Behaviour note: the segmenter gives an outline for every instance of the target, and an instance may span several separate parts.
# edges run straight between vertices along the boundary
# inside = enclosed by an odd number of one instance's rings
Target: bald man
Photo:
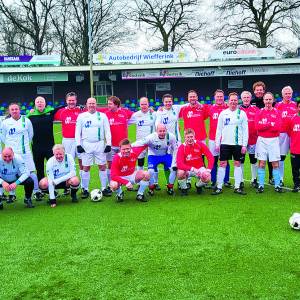
[[[111,134],[110,127],[107,116],[103,113],[97,111],[97,102],[95,98],[88,98],[86,104],[87,111],[79,115],[76,122],[75,139],[78,153],[82,153],[82,164],[83,168],[82,175],[82,193],[81,197],[85,198],[89,197],[90,167],[95,163],[99,168],[99,174],[101,185],[101,189],[104,196],[111,196],[111,191],[106,188],[108,181],[106,170],[106,153],[111,152]]]
[[[25,197],[24,202],[27,208],[33,208],[32,202],[31,198],[33,190],[33,181],[30,176],[30,173],[27,168],[23,159],[19,156],[14,154],[12,148],[8,147],[3,149],[0,160],[0,209],[3,209],[3,190],[10,193],[9,199],[11,203],[15,198],[15,191],[18,185],[23,185],[25,192]]]

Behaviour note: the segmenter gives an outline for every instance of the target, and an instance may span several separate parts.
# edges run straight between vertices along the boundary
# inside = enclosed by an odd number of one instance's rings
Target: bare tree
[[[300,5],[300,1],[290,0],[223,0],[217,2],[215,7],[218,14],[217,18],[213,27],[213,32],[211,35],[219,48],[244,45],[251,45],[258,48],[273,47],[279,46],[280,44],[277,34],[289,31],[295,34],[299,34],[299,25],[297,21],[299,17],[298,12]]]
[[[88,23],[88,9],[87,0],[61,0],[57,13],[50,14],[56,30],[56,34],[61,46],[61,51],[67,63],[75,65],[87,65],[89,61]],[[121,6],[122,1],[112,0],[99,0],[97,1],[93,1],[92,14],[92,23],[93,49],[94,53],[100,52],[104,49],[121,43],[130,36],[129,31],[126,27],[124,18],[122,16],[120,11],[126,8]]]
[[[135,0],[135,5],[132,9],[132,19],[137,22],[142,26],[145,25],[147,31],[150,31],[151,35],[158,38],[160,41],[160,45],[155,47],[154,50],[173,51],[178,48],[182,48],[183,46],[188,45],[193,47],[193,44],[202,34],[201,30],[204,24],[199,21],[199,14],[198,10],[199,0]]]
[[[51,51],[52,47],[50,35],[51,35],[49,15],[52,9],[54,9],[54,0],[20,0],[8,5],[4,0],[0,0],[0,12],[5,20],[7,33],[17,32],[20,36],[20,38],[15,38],[11,43],[15,48],[13,49],[21,49],[28,54],[38,54],[38,55],[47,53]],[[4,41],[12,38],[6,35]]]

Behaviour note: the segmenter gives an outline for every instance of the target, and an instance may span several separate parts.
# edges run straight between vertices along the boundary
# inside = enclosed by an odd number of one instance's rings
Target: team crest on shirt
[[[225,121],[224,125],[229,125],[230,123],[230,118],[226,118]]]
[[[295,124],[293,127],[293,131],[295,132],[299,132],[300,130],[300,124]]]
[[[218,119],[219,113],[213,113],[212,119],[213,118],[214,119]]]
[[[128,170],[128,166],[123,166],[121,170],[121,172],[126,172]]]
[[[193,116],[193,111],[189,111],[187,114],[187,118],[192,118]]]
[[[5,168],[4,168],[1,173],[1,174],[6,175],[8,170]]]
[[[189,153],[186,157],[187,162],[188,161],[192,159],[192,155],[190,154]]]
[[[71,117],[66,117],[65,122],[65,124],[70,124],[72,119]]]
[[[114,124],[114,118],[110,118],[109,121],[110,125]]]
[[[141,120],[139,121],[138,122],[138,126],[143,126],[145,122],[143,121],[145,120]]]
[[[286,118],[288,114],[288,112],[287,111],[283,111],[282,114],[282,118]]]
[[[168,124],[168,117],[164,117],[163,120],[163,124],[166,124],[164,125]]]

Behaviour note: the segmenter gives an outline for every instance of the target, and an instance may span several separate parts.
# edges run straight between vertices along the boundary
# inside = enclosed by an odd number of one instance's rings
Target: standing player
[[[293,192],[300,192],[300,101],[298,101],[297,104],[297,114],[295,115],[289,120],[287,128],[290,139],[291,164],[292,168],[292,173],[294,185]]]
[[[186,178],[192,176],[198,178],[198,180],[195,185],[197,190],[198,195],[202,193],[202,186],[210,181],[211,177],[211,170],[213,166],[214,162],[214,158],[212,154],[208,148],[203,142],[197,141],[195,137],[195,133],[193,129],[185,129],[185,143],[181,144],[178,149],[177,156],[177,165],[178,169],[177,173],[178,181],[182,195],[187,195],[187,183]],[[209,167],[205,168],[202,157],[204,154],[208,160],[208,166]]]
[[[214,94],[214,97],[215,103],[208,108],[209,124],[209,149],[213,155],[214,157],[214,165],[211,174],[212,187],[215,188],[217,176],[218,162],[220,153],[216,151],[215,142],[215,138],[219,116],[222,111],[228,108],[224,100],[224,91],[219,89],[217,89]],[[229,181],[230,170],[230,166],[229,162],[226,166],[226,168],[224,180],[224,186],[231,187],[231,185]]]
[[[111,191],[106,188],[107,184],[106,163],[106,153],[111,152],[111,134],[108,120],[105,114],[96,111],[97,103],[95,98],[88,98],[86,105],[88,111],[83,113],[78,116],[76,126],[75,136],[77,151],[82,154],[82,163],[83,167],[82,176],[82,186],[83,190],[82,194],[82,198],[87,198],[89,195],[88,188],[89,190],[90,174],[90,167],[94,162],[98,165],[102,191],[104,196],[111,196]]]
[[[254,97],[251,101],[251,105],[254,105],[259,108],[259,109],[264,108],[265,105],[264,104],[263,97],[265,93],[266,89],[266,86],[264,82],[260,81],[253,83],[253,89]]]
[[[229,94],[228,106],[229,108],[221,112],[219,116],[216,134],[215,145],[216,143],[216,151],[220,151],[220,164],[217,175],[217,187],[211,195],[217,195],[222,193],[222,187],[224,180],[227,161],[232,159],[232,155],[234,159],[234,171],[235,187],[234,192],[241,195],[247,194],[240,187],[242,176],[241,163],[242,155],[246,153],[246,147],[248,143],[248,125],[246,113],[238,108],[238,94],[234,92]]]
[[[19,156],[14,154],[12,147],[5,147],[2,152],[0,160],[0,209],[3,209],[3,205],[2,201],[3,197],[3,188],[7,192],[15,192],[18,185],[23,185],[25,192],[25,197],[24,202],[27,208],[33,208],[32,202],[31,198],[33,190],[33,181],[30,176],[30,172],[29,172],[23,159]]]
[[[177,144],[175,136],[171,133],[167,132],[165,124],[157,124],[156,132],[149,135],[142,140],[136,141],[132,146],[148,146],[148,169],[150,176],[149,194],[153,196],[155,187],[154,184],[154,172],[158,172],[157,168],[159,164],[163,164],[166,178],[167,182],[167,192],[170,196],[174,194],[174,190],[173,188],[176,177],[176,173],[177,169],[174,164],[174,160],[173,157],[176,158],[177,148]]]
[[[260,111],[258,110],[260,109],[253,105],[250,105],[251,99],[252,96],[250,92],[244,90],[241,94],[242,104],[239,109],[243,110],[246,114],[248,119],[248,129],[249,135],[247,149],[249,156],[251,167],[251,186],[257,189],[258,188],[257,177],[257,160],[255,156],[255,150],[257,139],[257,131],[255,127],[255,120],[256,114]],[[244,168],[245,156],[244,156],[241,162],[242,171],[243,175],[242,179],[241,186],[243,189],[244,183]]]
[[[20,155],[24,161],[32,179],[34,183],[34,192],[36,200],[42,200],[42,194],[39,189],[37,176],[34,171],[36,171],[30,146],[33,136],[33,129],[32,124],[30,120],[24,116],[21,116],[20,111],[19,105],[15,103],[11,103],[8,108],[10,117],[4,120],[2,124],[2,140],[6,147],[9,147],[13,149],[14,153]]]
[[[71,188],[71,196],[72,202],[78,202],[76,194],[79,187],[79,180],[76,176],[75,162],[71,154],[65,153],[64,145],[56,144],[53,148],[53,156],[47,161],[46,168],[47,177],[43,178],[39,183],[42,190],[49,190],[49,198],[51,207],[56,207],[55,189],[62,189]]]
[[[280,185],[280,174],[279,169],[280,153],[279,138],[281,126],[281,116],[279,112],[272,106],[274,99],[273,93],[267,92],[264,96],[265,107],[258,112],[256,116],[255,122],[258,136],[255,153],[256,157],[259,161],[258,168],[258,180],[259,186],[257,192],[261,194],[264,190],[265,168],[266,161],[268,160],[272,163],[273,169],[273,176],[275,184],[275,191],[281,193],[283,192],[282,188]]]
[[[74,160],[77,156],[80,170],[80,177],[82,177],[82,164],[81,155],[76,150],[75,134],[76,124],[77,119],[79,114],[82,113],[82,109],[77,106],[77,96],[75,92],[71,92],[66,95],[66,102],[67,106],[58,110],[54,116],[54,121],[62,121],[62,145],[64,146],[65,152],[71,154]]]
[[[150,176],[148,172],[143,170],[136,170],[136,162],[140,153],[146,148],[142,147],[131,147],[130,141],[127,139],[125,139],[120,142],[120,153],[115,155],[112,163],[111,172],[111,179],[110,183],[111,189],[117,193],[117,202],[123,202],[124,198],[124,194],[122,190],[121,186],[124,185],[129,189],[133,189],[133,184],[139,183],[139,188],[137,192],[136,200],[143,202],[147,202],[147,199],[145,199],[144,192],[146,188],[149,184],[149,180]]]
[[[180,105],[173,105],[173,96],[170,94],[166,94],[162,96],[163,105],[162,109],[157,111],[156,122],[156,127],[160,124],[164,124],[166,128],[167,132],[172,134],[176,137],[176,141],[180,142],[181,140],[179,127],[178,120],[180,112],[180,110],[182,106]]]
[[[119,144],[123,139],[128,138],[128,123],[133,113],[129,110],[121,107],[121,101],[118,97],[114,96],[110,96],[107,101],[107,108],[100,108],[99,111],[103,112],[107,117],[109,122],[112,139],[111,143],[111,150],[106,156],[107,164],[108,170],[107,168],[107,173],[108,181],[110,181],[110,173],[111,165],[113,158],[120,150]],[[111,193],[109,186],[106,191]]]
[[[283,186],[284,170],[284,161],[289,150],[290,144],[289,137],[287,133],[288,127],[289,122],[292,117],[297,113],[297,109],[296,104],[292,99],[293,91],[291,87],[289,86],[285,86],[282,90],[282,101],[278,103],[276,103],[275,107],[281,114],[281,130],[279,138],[280,148],[280,152],[281,158],[279,164],[280,178],[281,182],[281,186]]]

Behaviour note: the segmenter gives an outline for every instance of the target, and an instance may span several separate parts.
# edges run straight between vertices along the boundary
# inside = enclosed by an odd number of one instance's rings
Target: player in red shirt
[[[289,86],[285,86],[282,90],[282,101],[276,104],[275,107],[281,114],[282,125],[280,134],[279,138],[281,159],[279,163],[280,176],[281,182],[282,187],[283,185],[284,171],[284,161],[289,151],[290,144],[289,137],[287,131],[288,124],[290,119],[297,113],[297,109],[296,104],[292,99],[293,91],[291,87]]]
[[[77,156],[80,170],[79,173],[82,179],[82,164],[81,155],[77,152],[76,148],[75,135],[75,131],[77,118],[80,113],[84,111],[81,107],[77,106],[77,96],[75,92],[70,92],[66,94],[66,102],[67,106],[58,110],[54,116],[54,121],[61,121],[62,125],[62,143],[65,149],[65,152],[71,154],[74,160]],[[65,194],[68,194],[70,192],[67,190],[65,190]]]
[[[297,101],[297,114],[292,117],[289,121],[287,127],[287,131],[289,135],[290,139],[290,145],[291,161],[292,171],[294,186],[293,192],[300,192],[300,101]]]
[[[279,112],[272,106],[274,99],[273,93],[267,92],[263,98],[265,105],[256,115],[255,122],[255,127],[257,131],[258,136],[255,153],[256,158],[259,160],[257,175],[258,173],[258,180],[259,186],[257,190],[258,193],[262,193],[264,190],[265,168],[266,161],[268,160],[272,163],[273,169],[273,175],[275,186],[275,191],[281,193],[283,192],[282,188],[280,185],[280,176],[279,167],[280,155],[279,136],[281,128],[281,116]]]
[[[177,173],[178,181],[181,191],[182,195],[187,195],[187,183],[186,179],[191,176],[196,177],[199,179],[196,185],[197,193],[201,195],[203,186],[210,181],[211,177],[210,173],[214,163],[214,158],[212,154],[206,145],[200,141],[197,142],[194,130],[190,128],[185,130],[185,143],[181,144],[178,149],[177,156],[177,167],[178,169]],[[209,167],[205,168],[202,156],[205,155],[208,160],[208,166]]]
[[[111,167],[111,177],[110,186],[112,190],[117,192],[117,202],[122,202],[124,198],[124,193],[122,192],[121,185],[125,185],[129,189],[133,189],[133,184],[139,183],[139,187],[136,198],[139,201],[143,202],[147,202],[144,196],[144,192],[147,186],[149,186],[150,175],[148,171],[140,170],[136,170],[136,163],[140,154],[146,147],[131,147],[130,141],[127,139],[125,139],[120,142],[120,152],[115,155]]]
[[[218,164],[219,157],[219,153],[216,149],[215,144],[215,138],[217,127],[219,115],[222,111],[228,108],[224,100],[224,91],[220,89],[217,89],[214,93],[214,97],[215,103],[208,108],[209,126],[209,142],[208,146],[210,150],[214,157],[214,165],[212,170],[211,175],[212,188],[214,188],[216,184]],[[229,180],[230,168],[230,164],[228,163],[226,167],[224,182],[224,186],[231,187]]]
[[[110,175],[111,165],[113,158],[120,150],[119,144],[123,139],[128,138],[128,122],[131,117],[133,113],[129,110],[121,107],[121,101],[118,97],[114,96],[109,96],[107,103],[107,108],[103,108],[97,109],[106,114],[109,121],[112,139],[112,143],[111,152],[107,154],[107,170],[108,180],[110,181],[111,176]]]
[[[252,96],[250,92],[248,91],[243,91],[241,94],[242,104],[240,107],[241,110],[245,111],[246,114],[248,119],[248,128],[249,136],[247,148],[247,151],[249,155],[249,158],[251,166],[251,176],[252,174],[251,182],[251,186],[255,188],[258,188],[257,177],[257,160],[255,157],[255,150],[257,139],[257,131],[255,127],[255,117],[259,110],[259,108],[255,106],[250,104]],[[242,171],[243,175],[241,185],[242,189],[244,185],[244,168],[245,156],[244,156],[242,161],[241,162]]]
[[[199,103],[197,92],[191,89],[188,93],[188,100],[189,104],[182,106],[180,110],[179,117],[183,119],[184,123],[184,129],[192,128],[195,132],[195,136],[196,140],[201,141],[205,143],[206,141],[206,134],[205,121],[208,117],[208,105]]]

